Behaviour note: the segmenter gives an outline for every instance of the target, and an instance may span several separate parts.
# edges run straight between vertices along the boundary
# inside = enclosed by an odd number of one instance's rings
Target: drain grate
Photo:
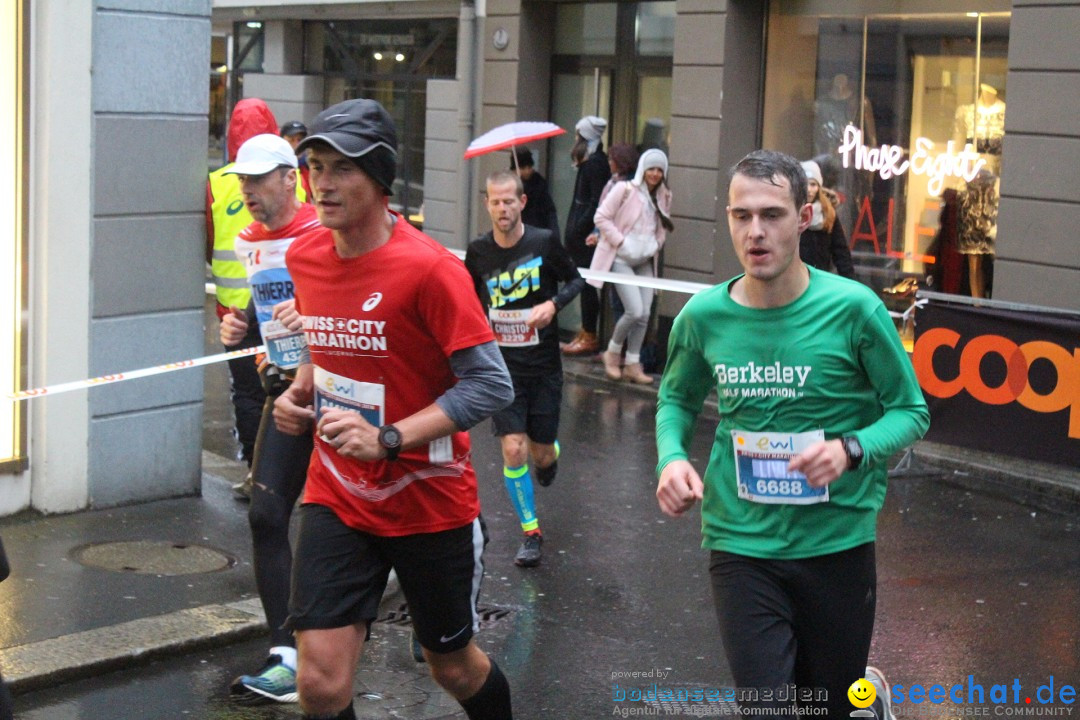
[[[235,558],[215,549],[199,545],[166,541],[129,541],[92,544],[76,548],[72,554],[75,560],[84,565],[115,572],[172,576],[215,572],[232,567],[236,562]]]
[[[480,630],[494,625],[511,614],[512,611],[508,608],[488,605],[479,605],[477,609]],[[407,603],[402,603],[395,608],[390,610],[383,616],[377,619],[376,623],[399,627],[411,627],[411,617],[409,613]]]

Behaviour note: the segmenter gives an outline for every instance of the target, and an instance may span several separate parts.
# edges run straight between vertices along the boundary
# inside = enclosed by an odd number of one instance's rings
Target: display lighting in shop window
[[[16,132],[8,134],[5,151],[0,153],[6,166],[0,173],[0,200],[5,204],[0,216],[0,265],[5,276],[0,285],[0,464],[18,461],[23,453],[23,444],[20,407],[8,396],[21,387],[22,375],[23,249],[25,179],[23,157],[24,142],[23,83],[24,74],[23,55],[24,30],[22,12],[25,7],[23,2],[0,3],[0,46],[5,57],[0,65],[7,70],[0,74],[0,111],[9,128],[14,128]]]
[[[878,147],[870,147],[863,144],[863,132],[853,125],[848,125],[845,129],[842,145],[838,149],[843,166],[878,173],[883,180],[909,172],[929,177],[928,190],[932,195],[940,195],[947,177],[959,177],[970,183],[987,163],[969,142],[959,151],[953,141],[947,142],[944,152],[934,152],[936,146],[932,140],[922,137],[915,139],[914,149],[909,158],[903,146],[883,144]]]

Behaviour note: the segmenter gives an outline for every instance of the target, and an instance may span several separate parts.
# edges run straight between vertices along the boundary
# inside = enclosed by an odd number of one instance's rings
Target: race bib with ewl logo
[[[736,471],[738,497],[753,502],[772,504],[812,504],[830,501],[828,487],[812,488],[802,473],[788,471],[787,466],[792,458],[814,443],[824,441],[824,431],[820,429],[801,433],[731,431]]]

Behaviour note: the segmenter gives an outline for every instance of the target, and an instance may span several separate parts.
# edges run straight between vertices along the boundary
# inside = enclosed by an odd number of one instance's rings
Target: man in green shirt
[[[845,717],[852,710],[846,689],[861,676],[881,683],[880,673],[866,668],[876,602],[875,525],[885,496],[888,457],[924,435],[930,418],[912,368],[885,307],[872,291],[859,283],[806,266],[799,258],[799,236],[812,220],[804,172],[794,157],[763,149],[750,154],[732,168],[727,212],[734,248],[745,273],[693,297],[674,321],[657,410],[658,502],[664,514],[680,516],[701,500],[703,546],[711,551],[710,570],[722,640],[738,688],[790,688],[820,696],[824,688],[830,717]],[[693,427],[707,394],[715,388],[720,418],[704,479],[688,461]],[[792,702],[779,692],[771,702],[760,691],[757,705],[778,710]]]

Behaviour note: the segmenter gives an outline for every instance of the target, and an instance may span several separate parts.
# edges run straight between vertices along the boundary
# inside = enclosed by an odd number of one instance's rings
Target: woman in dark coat
[[[837,218],[835,207],[836,199],[832,192],[821,186],[822,176],[820,168],[816,162],[809,161],[801,163],[808,182],[808,201],[813,207],[813,214],[810,226],[800,236],[800,258],[807,264],[819,269],[829,271],[835,267],[837,273],[848,278],[854,278],[854,268],[845,233],[841,224]]]
[[[594,226],[593,220],[604,188],[611,174],[607,157],[603,150],[602,136],[608,122],[598,116],[585,116],[576,124],[577,140],[571,152],[572,157],[578,169],[572,202],[568,215],[564,240],[568,251],[578,267],[590,267],[595,247],[585,243]],[[587,286],[580,294],[582,331],[562,350],[566,355],[582,355],[595,354],[600,350],[597,332],[599,313],[599,295],[595,288]]]

